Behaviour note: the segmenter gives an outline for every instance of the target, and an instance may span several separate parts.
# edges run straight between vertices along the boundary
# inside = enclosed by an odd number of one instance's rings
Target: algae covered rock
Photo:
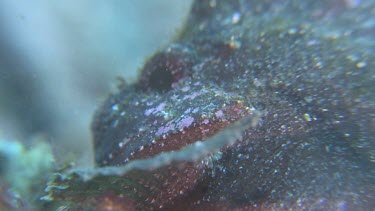
[[[218,210],[239,209],[243,210],[264,209],[368,209],[375,206],[374,162],[375,158],[374,125],[375,97],[375,40],[375,3],[371,1],[341,1],[337,0],[315,1],[300,1],[202,0],[194,3],[184,28],[176,39],[148,60],[141,72],[138,82],[122,89],[118,93],[111,95],[97,111],[92,125],[96,162],[99,168],[95,170],[78,170],[52,181],[49,191],[51,200],[71,201],[72,207],[101,207],[110,205],[132,209],[213,209]],[[53,188],[57,184],[64,184],[63,189]]]
[[[48,179],[50,174],[51,174],[54,160],[50,147],[42,138],[38,138],[31,146],[30,148],[25,147],[21,142],[8,140],[0,139],[0,210],[32,210],[41,205],[39,198],[43,195],[43,186]]]

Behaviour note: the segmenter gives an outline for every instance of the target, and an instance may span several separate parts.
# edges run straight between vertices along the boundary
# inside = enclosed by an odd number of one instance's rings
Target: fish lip
[[[102,139],[98,138],[100,136],[94,134],[94,139],[96,155],[96,159],[99,166],[114,165],[123,165],[131,160],[150,157],[162,151],[164,140],[171,140],[178,144],[178,139],[184,139],[188,137],[187,143],[177,147],[166,144],[165,150],[177,150],[185,145],[204,140],[206,138],[215,134],[228,125],[249,113],[252,107],[243,98],[214,86],[208,87],[202,87],[202,83],[194,83],[191,81],[186,85],[182,86],[170,92],[152,97],[149,93],[139,93],[132,90],[128,91],[130,96],[125,103],[122,99],[108,100],[106,107],[107,113],[104,115],[109,115],[111,110],[115,106],[117,115],[110,121],[105,124],[110,125],[114,122],[119,121],[115,127],[110,127],[106,133],[107,135],[100,134]],[[147,156],[144,152],[137,156],[138,151],[143,151],[147,147],[155,149]],[[100,121],[93,124],[93,128],[103,126],[103,122]],[[134,113],[129,117],[120,117],[122,112],[129,113]],[[119,134],[117,139],[113,138],[113,134]],[[138,103],[134,108],[134,102]],[[101,115],[98,115],[102,121]]]

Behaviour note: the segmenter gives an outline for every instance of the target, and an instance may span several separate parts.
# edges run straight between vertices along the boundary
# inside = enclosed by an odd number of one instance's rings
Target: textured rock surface
[[[197,209],[269,209],[273,208],[320,209],[365,209],[375,206],[374,164],[375,160],[374,101],[375,82],[374,63],[375,9],[373,1],[292,1],[254,1],[246,0],[224,1],[206,0],[195,2],[185,28],[174,42],[156,54],[145,65],[138,82],[111,96],[96,113],[93,126],[96,161],[99,166],[126,166],[129,161],[157,156],[160,152],[177,151],[187,145],[208,138],[237,120],[257,110],[262,114],[257,127],[246,130],[243,140],[212,154],[202,161],[190,162],[174,162],[161,168],[135,176],[133,181],[146,189],[156,191],[148,196],[140,196],[138,200],[126,194],[127,189],[117,195],[126,196],[123,203],[129,207]],[[121,204],[121,200],[112,196],[114,204]],[[132,177],[132,171],[123,177]]]

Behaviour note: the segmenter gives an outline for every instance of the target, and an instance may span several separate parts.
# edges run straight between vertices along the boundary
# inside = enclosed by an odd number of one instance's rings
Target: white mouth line
[[[149,171],[168,165],[173,162],[195,162],[203,158],[212,153],[217,152],[220,148],[234,144],[237,141],[242,139],[242,135],[244,131],[251,127],[255,127],[258,123],[261,115],[261,113],[257,111],[252,111],[252,113],[242,118],[221,131],[203,141],[198,141],[193,144],[188,145],[177,151],[169,152],[163,152],[151,158],[131,161],[123,166],[117,167],[111,166],[99,168],[82,170],[72,170],[67,173],[70,174],[76,174],[80,176],[82,180],[87,181],[97,176],[103,175],[104,176],[121,176],[132,170],[144,170]]]

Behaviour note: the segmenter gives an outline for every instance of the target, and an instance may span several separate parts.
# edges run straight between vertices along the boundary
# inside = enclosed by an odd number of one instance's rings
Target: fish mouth
[[[184,80],[173,89],[164,93],[156,92],[152,93],[131,89],[126,90],[107,101],[96,115],[93,126],[96,161],[99,166],[104,167],[97,170],[90,176],[104,175],[111,172],[133,181],[149,190],[149,194],[139,193],[143,205],[148,203],[152,207],[160,208],[171,205],[176,198],[189,195],[208,175],[210,167],[208,159],[210,155],[240,139],[244,130],[239,128],[250,128],[251,124],[240,125],[236,124],[248,116],[255,121],[259,115],[246,99],[234,93],[227,92],[217,86],[206,86],[192,80]],[[146,170],[141,178],[136,170]]]
[[[94,139],[96,161],[99,166],[118,166],[123,165],[132,160],[150,158],[162,152],[176,151],[188,145],[199,141],[203,141],[207,138],[217,133],[232,123],[256,110],[245,99],[233,93],[226,92],[220,88],[215,86],[207,87],[198,82],[195,83],[190,80],[179,86],[179,88],[166,93],[152,95],[149,93],[138,93],[133,90],[123,91],[121,99],[117,98],[110,99],[103,106],[100,113],[97,113],[93,123]]]

